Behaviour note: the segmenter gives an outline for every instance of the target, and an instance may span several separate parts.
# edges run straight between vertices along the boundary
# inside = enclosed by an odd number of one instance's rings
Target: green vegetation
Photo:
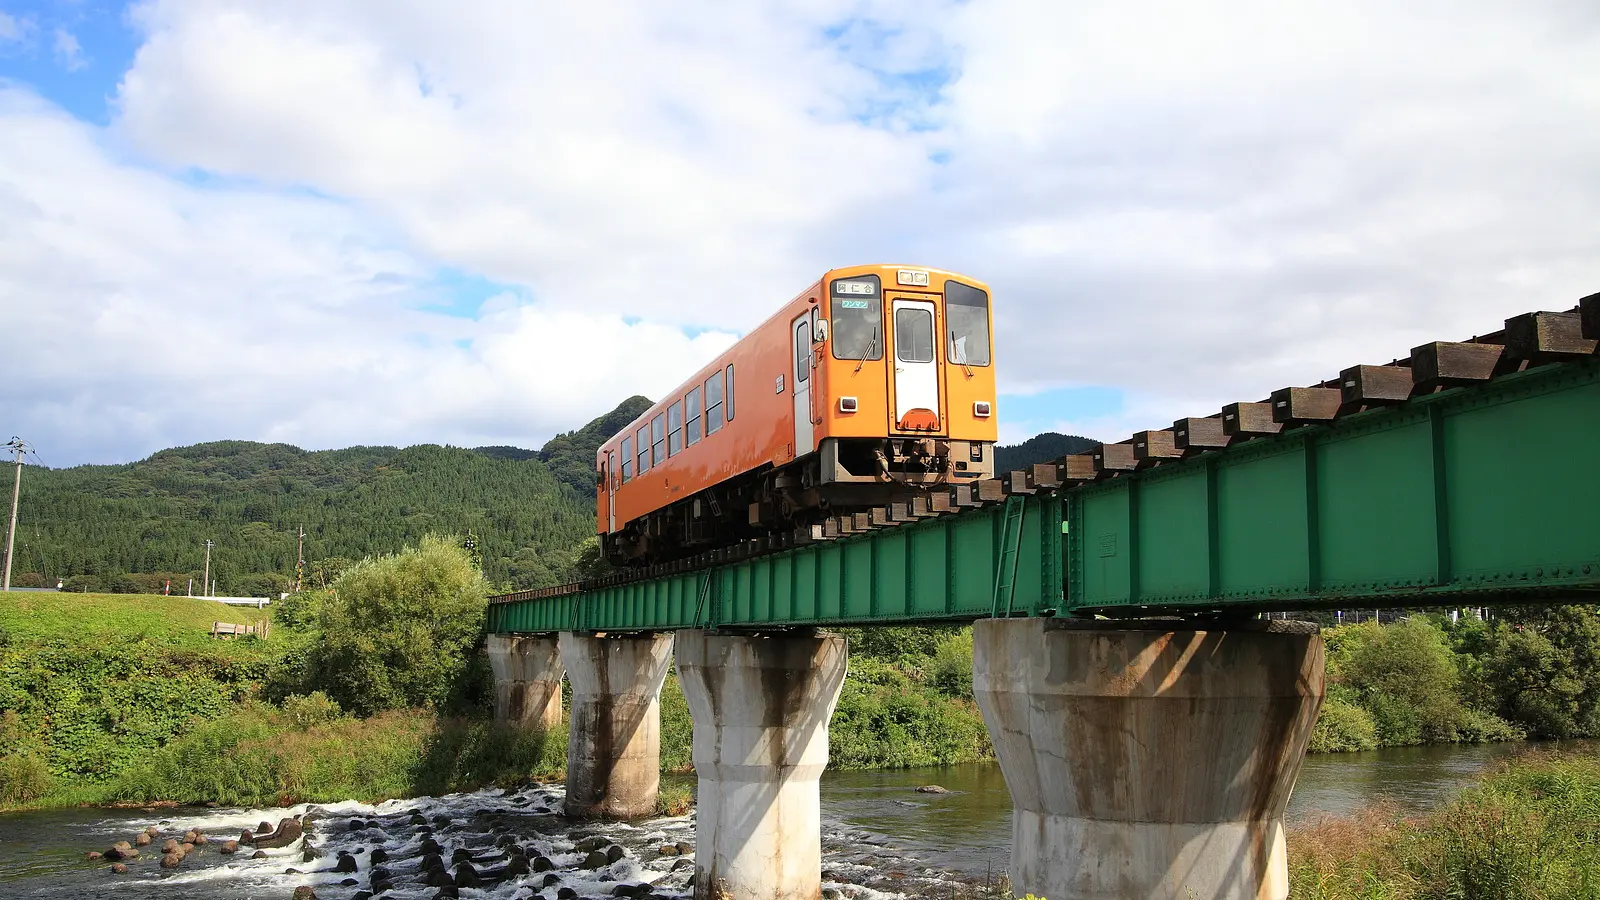
[[[281,707],[255,702],[226,717],[206,722],[106,785],[97,796],[101,801],[144,803],[161,800],[266,806],[354,799],[372,802],[393,797],[435,795],[493,785],[510,786],[534,779],[560,778],[564,765],[565,731],[543,733],[461,718],[442,718],[422,710],[388,712],[368,718],[346,716],[330,703],[331,715],[305,719],[290,702]]]
[[[1420,817],[1404,818],[1382,805],[1352,817],[1325,819],[1295,830],[1289,837],[1291,895],[1298,900],[1504,900],[1511,897],[1550,900],[1586,900],[1600,895],[1600,758],[1586,754],[1540,753],[1521,756],[1487,776],[1448,807]]]
[[[994,752],[971,692],[972,637],[970,627],[939,626],[893,628],[843,629],[852,649],[848,675],[830,726],[830,766],[857,769],[953,764],[991,758]]]
[[[53,790],[106,782],[181,735],[195,720],[216,717],[251,695],[280,652],[279,645],[252,637],[219,640],[208,637],[213,621],[251,623],[260,619],[260,613],[189,598],[55,594],[8,595],[0,607],[0,805],[36,801]]]
[[[1083,437],[1052,432],[1044,432],[1016,445],[995,447],[996,472],[1000,472],[1020,469],[1034,463],[1052,462],[1064,456],[1087,452],[1098,447],[1100,442]]]
[[[1469,618],[1453,624],[1445,616],[1415,616],[1394,625],[1362,624],[1325,629],[1329,691],[1310,744],[1313,752],[1358,750],[1427,743],[1506,741],[1528,737],[1555,738],[1600,736],[1600,615],[1587,606],[1504,608],[1491,623]]]
[[[329,589],[298,598],[270,642],[251,637],[222,641],[207,637],[212,620],[254,622],[260,614],[187,598],[38,594],[0,608],[0,805],[177,801],[260,804],[437,793],[560,775],[566,736],[503,728],[482,720],[488,689],[478,653],[488,584],[458,540],[426,535],[418,547],[362,562],[346,570]]]
[[[191,647],[212,646],[210,631],[214,622],[256,625],[270,616],[266,611],[228,606],[213,601],[195,598],[152,595],[44,593],[8,593],[0,603],[0,628],[14,640],[41,641],[118,638],[149,639],[159,644]]]
[[[467,669],[468,654],[481,637],[489,587],[470,555],[453,541],[429,535],[417,546],[393,555],[369,559],[342,573],[318,611],[317,624],[321,632],[308,657],[307,684],[321,689],[346,708],[363,715],[395,709],[444,707]]]
[[[307,584],[326,587],[351,560],[400,549],[432,531],[475,535],[487,579],[510,589],[546,586],[563,581],[583,540],[593,534],[594,494],[593,458],[600,443],[630,421],[649,402],[636,396],[575,432],[555,437],[539,452],[497,447],[474,450],[426,445],[407,448],[364,447],[310,453],[289,445],[226,441],[165,450],[131,465],[30,470],[22,495],[13,583],[23,587],[52,586],[61,578],[72,591],[159,594],[169,580],[175,592],[186,592],[191,579],[201,587],[205,540],[215,540],[211,570],[223,595],[274,596],[292,587],[298,528],[306,527]]]

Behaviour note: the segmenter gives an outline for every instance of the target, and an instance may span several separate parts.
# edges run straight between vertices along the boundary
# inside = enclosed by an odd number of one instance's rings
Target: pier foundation
[[[1211,630],[1178,623],[1011,619],[979,621],[975,626],[974,690],[1014,802],[1011,876],[1015,891],[1061,900],[1204,897],[1219,900],[1284,900],[1288,895],[1283,816],[1323,694],[1323,645],[1314,625],[1240,620]]]
[[[497,721],[525,724],[546,730],[561,724],[561,687],[564,671],[556,635],[505,635],[495,634],[488,636],[486,649],[495,680],[495,717]]]
[[[816,900],[821,890],[820,804],[818,782],[828,760],[828,726],[847,672],[845,638],[802,634],[749,636],[683,631],[677,637],[677,666],[694,725],[693,762],[699,776],[695,900]]]
[[[572,689],[567,767],[565,812],[568,816],[635,818],[654,814],[659,790],[660,721],[659,696],[670,662],[673,639],[671,634],[591,636],[562,632],[558,641]]]

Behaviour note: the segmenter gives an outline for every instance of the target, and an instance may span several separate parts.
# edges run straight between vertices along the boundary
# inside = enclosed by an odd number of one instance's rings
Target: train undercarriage
[[[911,498],[956,483],[980,480],[994,475],[993,444],[928,437],[879,438],[828,438],[816,451],[779,466],[762,466],[633,520],[616,533],[600,536],[605,559],[617,567],[654,565],[819,523],[831,516],[862,511]]]

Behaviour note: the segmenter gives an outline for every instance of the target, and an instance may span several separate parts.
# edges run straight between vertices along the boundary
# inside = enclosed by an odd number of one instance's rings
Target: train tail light
[[[858,409],[858,398],[853,396],[844,396],[839,398],[839,409],[840,413],[855,413]]]
[[[991,416],[991,403],[987,401],[974,401],[974,416],[981,418],[986,418]]]

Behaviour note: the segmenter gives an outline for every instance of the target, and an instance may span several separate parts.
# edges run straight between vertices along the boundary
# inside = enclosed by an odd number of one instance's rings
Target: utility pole
[[[302,584],[304,568],[303,545],[303,541],[305,534],[303,524],[299,528],[299,533],[297,549],[297,562],[296,569],[295,590],[298,594],[302,589]]]
[[[204,575],[202,582],[202,594],[206,596],[207,588],[210,584],[210,564],[211,550],[214,545],[213,541],[208,539],[204,543],[206,553]]]
[[[3,580],[0,584],[0,591],[10,591],[15,537],[18,515],[18,508],[20,496],[20,484],[24,452],[31,449],[22,439],[14,436],[3,448],[15,453],[16,469],[14,492],[11,508]]]

